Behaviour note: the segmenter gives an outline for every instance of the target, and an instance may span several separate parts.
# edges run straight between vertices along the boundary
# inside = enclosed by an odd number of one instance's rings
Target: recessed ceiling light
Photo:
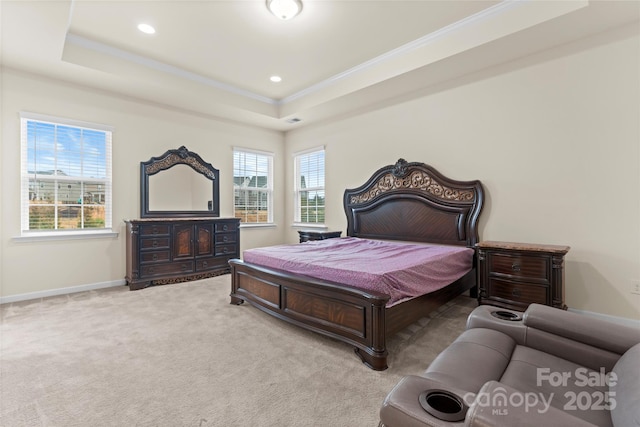
[[[137,28],[142,32],[146,34],[154,34],[156,31],[154,27],[148,24],[142,23],[140,24],[139,24]]]
[[[282,81],[282,78],[279,76],[275,75],[270,77],[270,81],[275,82],[273,83],[278,83]]]

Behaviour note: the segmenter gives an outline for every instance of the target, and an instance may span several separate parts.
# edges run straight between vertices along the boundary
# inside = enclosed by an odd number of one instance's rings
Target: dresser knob
[[[203,267],[207,267],[208,265],[207,261],[204,261],[202,264]]]
[[[158,255],[157,254],[153,254],[152,259],[154,261],[156,261],[158,259]]]
[[[157,240],[153,240],[152,242],[152,246],[155,247],[159,246],[158,245],[158,241]]]

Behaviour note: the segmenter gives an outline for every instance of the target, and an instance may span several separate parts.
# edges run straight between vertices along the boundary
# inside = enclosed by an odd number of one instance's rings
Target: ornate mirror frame
[[[140,163],[140,174],[141,218],[174,217],[217,217],[220,215],[219,204],[219,170],[215,168],[209,163],[206,162],[197,154],[188,150],[185,146],[179,147],[181,148],[169,150],[159,157],[153,157],[148,161]],[[154,211],[150,210],[149,201],[149,177],[160,172],[179,164],[184,164],[189,166],[196,172],[203,175],[208,179],[212,181],[212,195],[208,205],[209,210],[196,211],[182,210],[160,211]]]

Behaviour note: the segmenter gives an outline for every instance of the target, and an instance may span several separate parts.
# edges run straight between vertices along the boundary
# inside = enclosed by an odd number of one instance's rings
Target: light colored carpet
[[[378,425],[378,411],[385,396],[404,375],[421,373],[433,358],[463,330],[467,315],[477,305],[474,299],[462,296],[394,336],[388,344],[390,354],[388,371],[376,372],[364,366],[348,345],[301,329],[269,316],[246,304],[239,306],[229,304],[230,279],[228,275],[201,281],[154,287],[132,292],[125,287],[85,292],[1,306],[0,425],[8,427],[31,426],[252,426],[317,426],[374,427]]]

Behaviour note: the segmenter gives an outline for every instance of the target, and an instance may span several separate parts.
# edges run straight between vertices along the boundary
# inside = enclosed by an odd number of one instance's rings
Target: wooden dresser
[[[477,244],[478,258],[478,281],[479,287],[478,298],[479,304],[488,304],[516,310],[523,311],[532,303],[537,303],[563,309],[567,308],[564,301],[564,257],[569,250],[569,246],[546,245],[506,242],[483,241]]]
[[[229,273],[230,269],[228,261],[233,258],[239,258],[239,218],[210,218],[206,217],[190,218],[179,218],[139,219],[125,221],[127,229],[126,252],[126,274],[125,279],[131,290],[136,290],[155,284],[166,284],[199,279]]]

